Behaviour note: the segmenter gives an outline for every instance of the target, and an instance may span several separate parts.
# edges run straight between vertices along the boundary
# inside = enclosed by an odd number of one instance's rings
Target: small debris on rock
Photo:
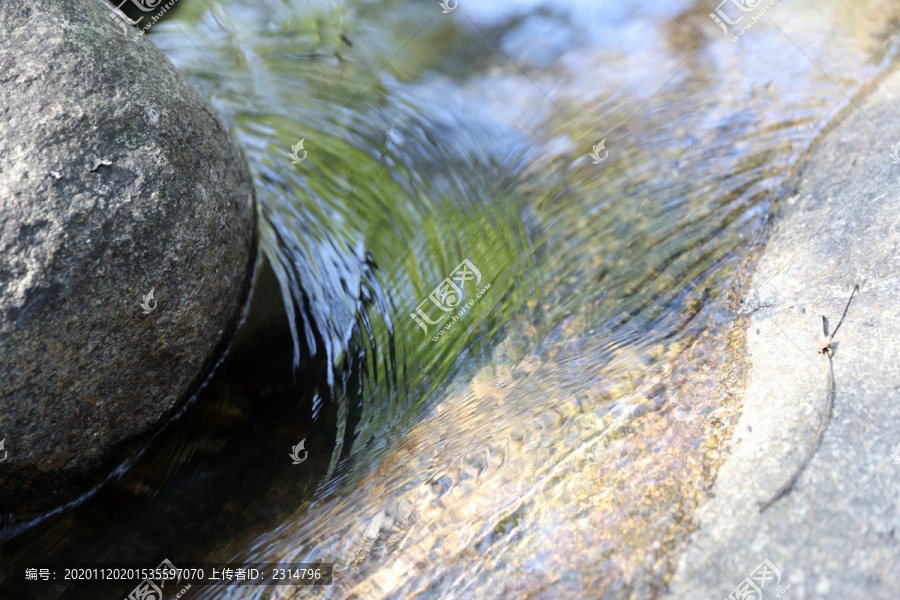
[[[109,160],[103,159],[99,159],[91,169],[88,170],[91,172],[95,172],[102,166],[111,166],[112,162]]]

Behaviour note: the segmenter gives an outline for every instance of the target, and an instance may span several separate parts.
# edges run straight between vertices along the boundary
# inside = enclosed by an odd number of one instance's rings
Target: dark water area
[[[437,2],[180,0],[177,12],[149,35],[227,120],[246,155],[257,185],[261,256],[246,320],[211,380],[133,462],[81,503],[45,519],[2,542],[0,597],[29,599],[123,598],[131,588],[14,588],[7,566],[18,562],[246,563],[333,561],[336,584],[325,588],[223,586],[191,589],[186,599],[525,597],[637,597],[662,585],[666,570],[647,556],[665,554],[671,527],[638,505],[597,462],[612,463],[653,495],[656,509],[686,508],[684,487],[708,485],[716,473],[709,455],[728,431],[740,368],[741,294],[785,182],[812,142],[856,92],[893,64],[899,10],[883,1],[779,2],[735,43],[722,35],[705,2],[463,2],[446,14]],[[471,303],[455,322],[439,304]],[[303,439],[308,459],[293,465],[289,453]]]

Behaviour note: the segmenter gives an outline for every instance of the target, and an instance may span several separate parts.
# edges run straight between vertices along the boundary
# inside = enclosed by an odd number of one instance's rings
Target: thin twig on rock
[[[832,342],[834,337],[845,318],[851,302],[854,296],[859,290],[859,286],[855,285],[838,324],[829,336],[824,315],[820,315],[823,331],[823,337],[818,351],[828,363],[826,396],[818,427],[814,438],[804,459],[789,480],[767,501],[760,506],[759,511],[761,513],[785,495],[792,487],[800,475],[804,470],[817,450],[832,411],[834,381],[832,357],[834,352]]]

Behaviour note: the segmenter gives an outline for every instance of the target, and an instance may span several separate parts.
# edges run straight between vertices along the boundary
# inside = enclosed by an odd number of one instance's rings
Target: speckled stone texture
[[[772,235],[761,257],[745,305],[749,314],[746,338],[751,367],[743,394],[743,412],[709,500],[692,515],[695,527],[677,559],[665,599],[725,598],[766,559],[781,572],[763,587],[763,598],[831,600],[836,598],[897,599],[900,581],[900,459],[892,459],[892,450],[900,441],[900,166],[890,159],[891,148],[900,140],[900,70],[895,70],[879,80],[872,91],[850,107],[816,145],[779,209]],[[813,441],[826,400],[828,364],[818,352],[823,314],[833,332],[856,283],[860,287],[833,342],[834,408],[817,450],[789,493],[761,513],[758,508],[792,477]]]
[[[199,386],[234,330],[247,296],[255,244],[255,209],[251,180],[245,161],[224,124],[195,89],[148,39],[123,31],[100,0],[31,0],[0,3],[0,439],[5,438],[9,458],[0,464],[0,523],[5,529],[69,502],[95,487],[145,442],[149,434]],[[145,315],[139,303],[153,288],[156,309]]]

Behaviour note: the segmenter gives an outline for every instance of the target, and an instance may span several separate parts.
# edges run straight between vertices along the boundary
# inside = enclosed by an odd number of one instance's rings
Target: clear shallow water
[[[175,20],[156,25],[150,37],[196,83],[233,127],[256,177],[265,264],[260,267],[248,322],[210,384],[125,473],[74,509],[46,520],[3,544],[3,564],[27,560],[222,562],[334,561],[337,584],[325,590],[297,589],[296,597],[434,598],[583,596],[648,597],[666,581],[668,552],[688,527],[695,496],[714,479],[718,449],[729,436],[742,367],[739,300],[776,193],[818,131],[890,62],[897,10],[879,2],[780,2],[737,44],[722,37],[704,3],[481,2],[443,15],[435,2],[262,2],[182,2]],[[492,287],[437,343],[408,314],[466,257]],[[295,590],[235,587],[196,589],[195,598],[282,598]],[[45,589],[45,598],[118,598],[110,589]],[[310,459],[294,467],[287,453],[304,438]],[[597,166],[587,154],[603,138],[610,156]],[[291,165],[290,149],[302,137],[307,159]]]

